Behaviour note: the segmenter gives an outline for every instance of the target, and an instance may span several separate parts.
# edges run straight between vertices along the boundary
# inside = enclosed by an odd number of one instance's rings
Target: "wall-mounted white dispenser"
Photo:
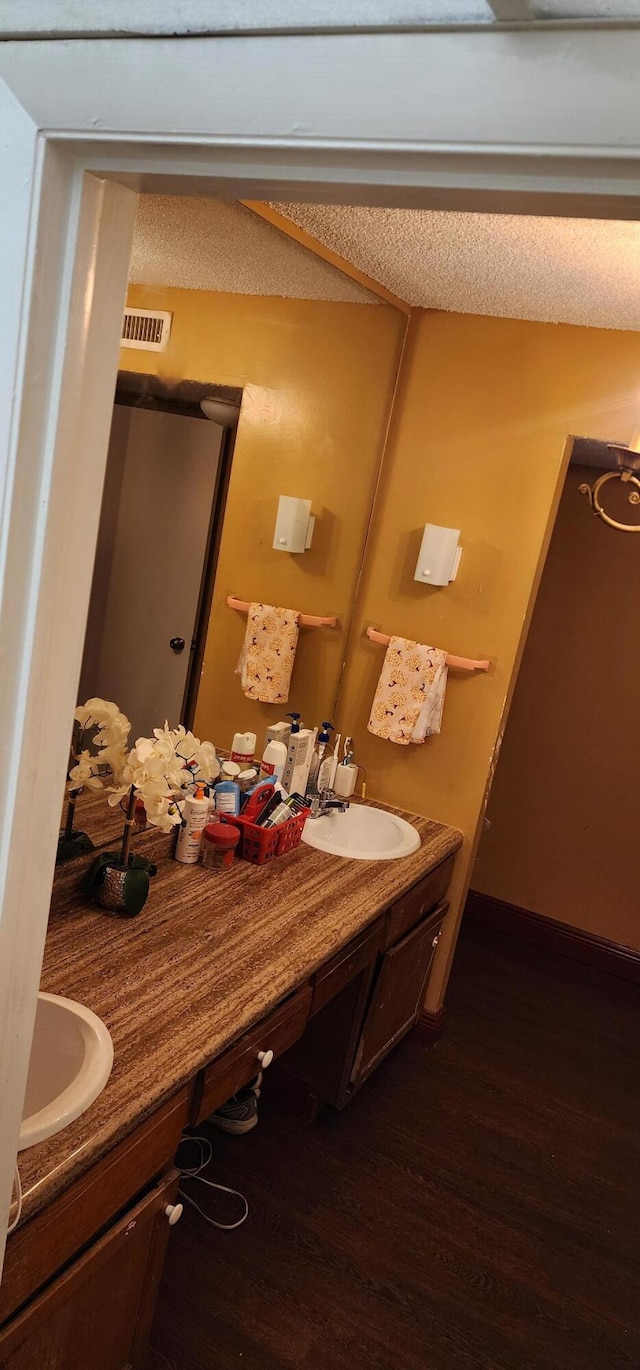
[[[459,544],[460,530],[430,524],[426,524],[418,557],[414,579],[423,584],[444,586],[455,580],[463,551]]]
[[[279,499],[278,510],[273,543],[273,549],[291,553],[301,553],[310,548],[312,539],[315,520],[311,513],[311,501],[304,499],[281,495]]]

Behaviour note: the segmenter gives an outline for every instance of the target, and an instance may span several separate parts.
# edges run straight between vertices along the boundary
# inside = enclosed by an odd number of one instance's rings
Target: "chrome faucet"
[[[329,788],[324,788],[320,793],[312,797],[310,804],[311,807],[310,818],[315,819],[333,811],[344,812],[350,808],[349,801],[335,796],[335,792]]]

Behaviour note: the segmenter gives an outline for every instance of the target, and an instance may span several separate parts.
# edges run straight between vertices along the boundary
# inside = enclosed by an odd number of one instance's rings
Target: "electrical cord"
[[[7,1235],[10,1235],[17,1227],[20,1221],[22,1211],[23,1199],[21,1179],[17,1162],[16,1161],[14,1175],[14,1189],[16,1194],[17,1204],[17,1210],[13,1219],[7,1229]]]
[[[183,1134],[177,1153],[183,1145],[192,1144],[199,1148],[199,1162],[194,1166],[190,1167],[177,1164],[182,1179],[195,1181],[213,1190],[234,1196],[241,1200],[244,1207],[242,1215],[236,1222],[230,1223],[219,1222],[207,1215],[194,1199],[181,1187],[178,1191],[180,1198],[196,1210],[207,1223],[221,1230],[232,1231],[241,1226],[247,1219],[249,1212],[248,1200],[239,1191],[221,1184],[205,1179],[201,1173],[211,1163],[213,1156],[213,1145],[207,1137]]]

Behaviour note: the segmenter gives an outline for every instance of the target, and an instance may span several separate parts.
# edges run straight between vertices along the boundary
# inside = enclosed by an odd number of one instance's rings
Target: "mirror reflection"
[[[236,733],[255,733],[257,756],[263,752],[266,729],[295,711],[312,728],[333,714],[406,323],[405,314],[239,203],[142,195],[134,240],[123,344],[114,407],[78,700],[97,696],[114,701],[131,722],[130,744],[166,722],[183,724],[224,752]],[[96,846],[118,834],[121,819],[102,798],[83,793],[75,810]],[[272,615],[274,609],[302,616],[292,641],[286,617]],[[262,605],[260,620],[228,604],[230,596],[242,605]]]

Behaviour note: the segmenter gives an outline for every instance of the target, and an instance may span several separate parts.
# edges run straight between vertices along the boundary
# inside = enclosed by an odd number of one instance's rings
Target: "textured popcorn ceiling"
[[[136,284],[316,300],[379,304],[377,297],[239,204],[206,198],[140,195],[130,266],[130,281]]]
[[[629,222],[401,210],[321,205],[280,204],[273,206],[410,304],[442,310],[631,330],[640,329],[640,224]]]

